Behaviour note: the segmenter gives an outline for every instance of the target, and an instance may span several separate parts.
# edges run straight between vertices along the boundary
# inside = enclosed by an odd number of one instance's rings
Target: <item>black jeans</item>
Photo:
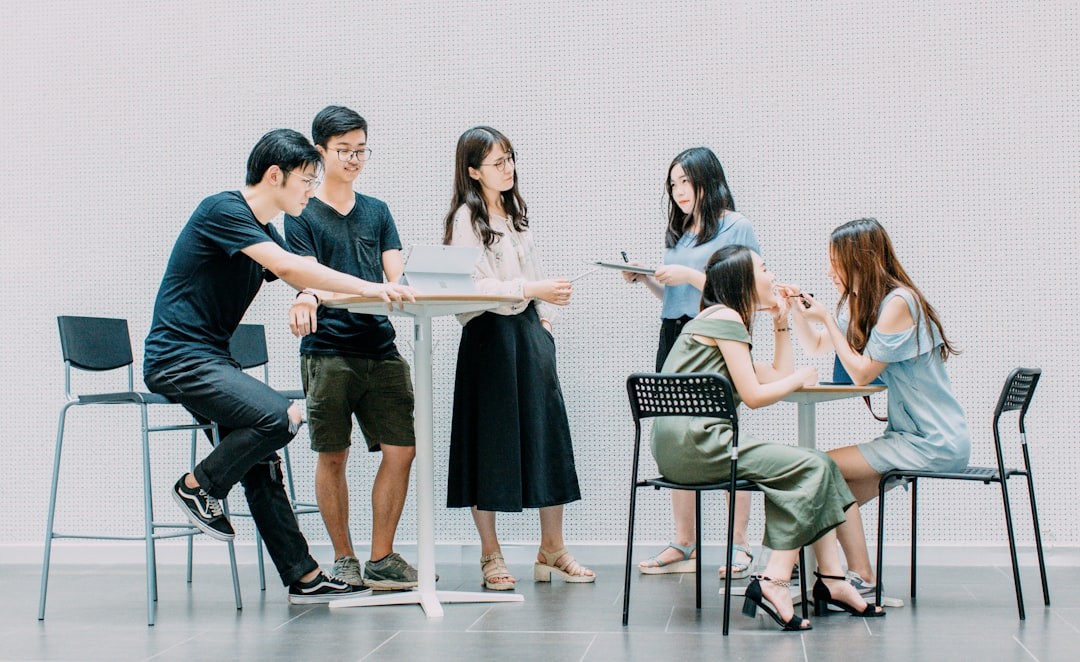
[[[215,421],[219,426],[220,442],[194,469],[194,477],[208,494],[219,499],[225,498],[236,483],[242,484],[255,523],[284,584],[291,584],[318,567],[300,530],[286,493],[277,451],[292,439],[287,411],[291,402],[262,382],[247,374],[227,360],[193,359],[145,376],[148,388],[181,404],[200,422]]]

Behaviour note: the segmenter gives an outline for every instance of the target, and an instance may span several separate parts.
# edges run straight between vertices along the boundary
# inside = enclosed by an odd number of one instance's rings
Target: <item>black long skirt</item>
[[[523,313],[508,316],[487,312],[469,321],[463,329],[458,356],[452,419],[447,507],[476,507],[481,510],[513,512],[568,503],[581,499],[567,415],[556,368],[554,339],[542,326],[532,303]]]

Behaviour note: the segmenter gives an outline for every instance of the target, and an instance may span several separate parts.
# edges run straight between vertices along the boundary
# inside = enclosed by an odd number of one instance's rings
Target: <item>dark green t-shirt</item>
[[[284,221],[285,235],[289,250],[299,255],[314,257],[320,264],[371,282],[383,282],[382,254],[388,250],[401,250],[401,243],[392,217],[386,204],[378,199],[356,193],[354,206],[346,216],[317,198],[312,198],[299,217],[286,215]],[[317,331],[304,337],[299,351],[307,355],[334,355],[381,359],[397,355],[394,329],[387,316],[350,313],[343,309],[319,307]]]

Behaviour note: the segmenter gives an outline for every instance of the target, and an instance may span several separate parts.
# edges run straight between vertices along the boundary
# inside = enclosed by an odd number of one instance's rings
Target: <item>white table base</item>
[[[329,608],[336,608],[406,604],[420,604],[429,619],[443,617],[442,603],[523,602],[525,596],[515,593],[436,591],[436,581],[434,528],[433,398],[431,318],[433,314],[448,314],[442,311],[433,311],[418,303],[411,314],[414,324],[414,340],[416,461],[417,496],[418,586],[416,590],[381,593],[363,597],[340,599],[329,603]],[[465,309],[483,308],[474,305]]]

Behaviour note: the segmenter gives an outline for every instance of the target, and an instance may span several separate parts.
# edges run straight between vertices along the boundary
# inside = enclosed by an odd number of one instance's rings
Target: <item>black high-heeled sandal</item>
[[[818,578],[813,587],[813,594],[815,616],[822,617],[828,615],[828,605],[833,605],[839,607],[853,616],[868,618],[885,616],[885,611],[876,605],[868,603],[866,607],[861,611],[847,603],[833,598],[830,589],[824,584],[823,579],[846,581],[846,577],[823,575],[815,571],[814,575]]]
[[[796,614],[788,621],[783,621],[778,612],[769,606],[769,601],[764,596],[759,582],[765,581],[786,589],[791,586],[791,582],[772,579],[766,576],[755,574],[750,577],[750,582],[745,592],[745,599],[742,609],[743,614],[751,618],[755,617],[758,606],[766,613],[785,631],[807,631],[812,629],[812,625]]]

